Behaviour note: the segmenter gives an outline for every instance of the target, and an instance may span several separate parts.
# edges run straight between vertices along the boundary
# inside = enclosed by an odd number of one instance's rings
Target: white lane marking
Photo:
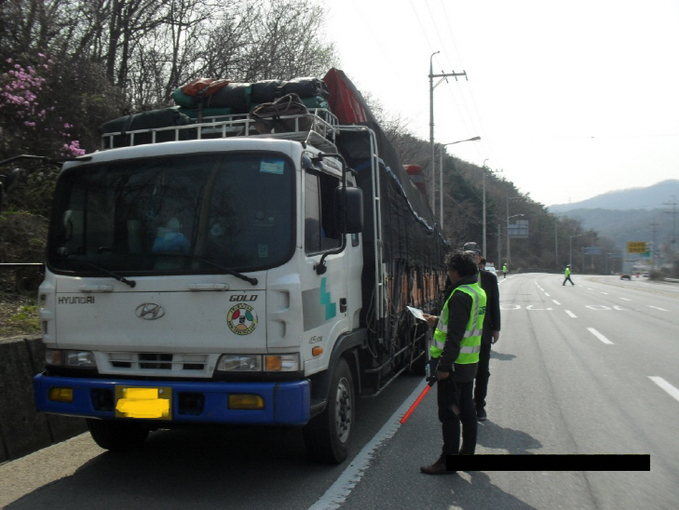
[[[574,313],[569,310],[565,310],[565,313],[569,315],[572,318],[577,318],[577,317]]]
[[[601,294],[605,295],[609,295],[609,293],[605,292],[601,292]]]
[[[547,297],[551,297],[550,294],[545,292],[545,296]]]
[[[649,376],[650,379],[671,396],[679,402],[679,389],[673,386],[661,377],[653,376]]]
[[[603,335],[593,328],[587,328],[588,330],[602,342],[605,344],[610,344],[612,346],[613,342],[609,340]]]
[[[632,300],[630,299],[621,297],[620,299],[626,301],[631,302]]]
[[[551,300],[557,305],[561,305],[561,303],[555,300]]]
[[[648,307],[665,312],[669,311],[668,310],[658,307],[650,305],[647,305]]]
[[[500,306],[501,310],[517,310],[521,308],[521,306],[517,304],[509,303],[507,304],[501,304]]]
[[[388,420],[379,431],[361,450],[336,480],[319,499],[308,510],[335,510],[341,507],[355,486],[360,482],[363,475],[370,463],[374,454],[381,444],[391,438],[396,432],[400,426],[400,420],[427,384],[423,381]]]

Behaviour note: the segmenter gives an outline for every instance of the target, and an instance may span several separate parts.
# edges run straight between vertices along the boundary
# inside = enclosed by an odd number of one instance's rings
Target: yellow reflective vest
[[[434,333],[434,342],[430,349],[431,358],[439,358],[444,348],[448,330],[449,317],[448,304],[455,292],[464,292],[472,298],[472,304],[471,311],[461,343],[460,353],[454,363],[461,364],[467,364],[478,363],[487,301],[486,294],[478,282],[471,284],[467,284],[456,287],[450,295],[444,306]]]

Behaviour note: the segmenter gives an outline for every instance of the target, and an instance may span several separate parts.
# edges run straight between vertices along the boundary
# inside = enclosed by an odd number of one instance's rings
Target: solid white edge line
[[[655,376],[649,376],[650,379],[662,389],[679,402],[679,389],[673,386],[661,377]]]
[[[587,328],[590,332],[602,342],[605,344],[608,344],[613,345],[613,342],[609,340],[603,335],[593,328]]]
[[[400,421],[409,408],[422,391],[426,385],[426,381],[423,381],[388,420],[378,432],[361,450],[331,486],[327,490],[308,510],[332,510],[339,509],[354,488],[360,481],[365,471],[368,467],[376,450],[386,441],[392,437],[401,425]]]

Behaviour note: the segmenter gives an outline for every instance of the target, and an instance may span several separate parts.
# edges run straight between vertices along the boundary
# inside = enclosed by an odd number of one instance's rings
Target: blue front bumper
[[[153,388],[170,388],[172,392],[169,417],[164,420],[176,423],[201,423],[299,425],[307,424],[310,417],[310,386],[307,380],[288,382],[189,382],[176,381],[114,380],[49,376],[40,374],[34,377],[34,390],[36,407],[40,411],[55,414],[104,419],[113,419],[117,417],[115,399],[116,387]],[[261,397],[264,404],[261,409],[229,409],[229,398],[233,395],[255,395]],[[54,388],[72,389],[72,399],[68,402],[50,400],[50,391]]]

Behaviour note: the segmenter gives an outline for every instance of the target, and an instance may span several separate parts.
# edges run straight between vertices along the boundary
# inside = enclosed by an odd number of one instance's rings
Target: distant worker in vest
[[[567,264],[564,273],[564,277],[563,286],[565,286],[566,282],[567,281],[568,281],[573,285],[575,285],[572,280],[570,276],[571,274],[570,264]]]
[[[451,292],[444,305],[434,333],[434,343],[430,348],[432,372],[436,374],[437,383],[438,416],[442,424],[443,446],[440,456],[432,465],[419,467],[422,473],[434,475],[457,472],[446,470],[446,460],[448,455],[475,454],[477,435],[477,421],[473,393],[473,385],[477,370],[486,305],[486,295],[477,280],[478,270],[474,253],[457,251],[447,254],[445,261],[445,265],[451,284]],[[460,449],[460,429],[462,429],[462,446]]]
[[[503,276],[505,279],[508,271],[507,263],[504,263],[502,268],[503,274]]]
[[[490,377],[489,366],[491,350],[491,345],[499,341],[501,322],[500,313],[499,290],[497,278],[494,274],[485,270],[486,260],[479,252],[477,259],[479,270],[479,281],[486,295],[487,303],[478,368],[474,388],[474,397],[477,421],[487,421],[486,400],[489,377]]]

